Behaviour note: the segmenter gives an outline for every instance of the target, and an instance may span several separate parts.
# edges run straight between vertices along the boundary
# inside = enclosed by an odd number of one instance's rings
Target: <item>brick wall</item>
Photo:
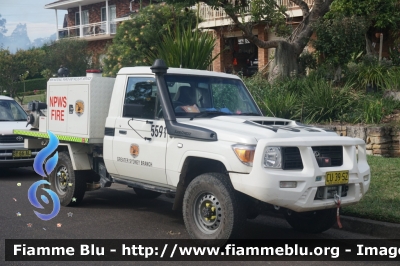
[[[112,39],[106,39],[108,40],[104,40],[92,41],[88,43],[88,47],[93,53],[92,62],[96,68],[97,67],[98,67],[100,62],[99,61],[99,57],[101,54],[105,54],[105,49],[106,45],[112,42]]]
[[[223,72],[222,66],[223,62],[223,54],[219,52],[223,50],[224,41],[221,32],[217,31],[214,32],[214,37],[216,40],[216,41],[212,55],[213,59],[218,53],[220,53],[217,58],[213,61],[213,65],[212,67],[213,71],[219,72]]]
[[[88,5],[82,6],[81,9],[82,11],[89,10],[89,23],[101,22],[101,8],[106,6],[106,2],[101,2],[103,3],[99,3]],[[130,12],[130,0],[110,0],[108,3],[109,6],[116,5],[116,17],[119,18],[125,15]],[[68,24],[68,27],[75,26],[75,13],[79,11],[79,7],[75,7],[77,8],[72,8],[68,9],[68,16],[67,20]],[[139,10],[141,4],[136,2],[132,4],[132,10]],[[142,0],[142,8],[149,4],[149,0]]]

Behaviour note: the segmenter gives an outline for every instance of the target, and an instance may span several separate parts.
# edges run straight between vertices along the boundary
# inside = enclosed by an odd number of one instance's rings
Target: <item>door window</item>
[[[124,104],[134,104],[138,108],[142,109],[141,116],[136,118],[155,119],[159,117],[161,105],[157,96],[157,87],[154,78],[136,77],[129,77],[126,90]]]

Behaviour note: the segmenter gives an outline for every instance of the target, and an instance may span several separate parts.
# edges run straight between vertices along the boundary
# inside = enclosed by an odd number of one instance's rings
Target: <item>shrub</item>
[[[377,63],[372,63],[374,64],[363,64],[359,70],[357,79],[358,83],[361,87],[361,88],[365,88],[369,85],[373,87],[373,88],[382,89],[386,87],[387,80],[386,82],[386,80],[389,76],[389,69],[386,65]]]
[[[40,78],[36,79],[25,80],[25,82],[20,82],[16,83],[18,87],[16,91],[20,93],[23,92],[24,92],[24,83],[25,83],[25,92],[28,92],[36,90],[46,90],[47,86],[47,79],[45,78]]]
[[[155,45],[154,51],[149,50],[147,54],[149,62],[153,62],[158,58],[162,58],[168,67],[179,67],[206,70],[208,66],[212,63],[219,54],[212,57],[212,53],[216,42],[214,36],[207,32],[202,32],[198,30],[192,30],[192,25],[178,25],[173,30],[169,27],[167,32],[160,35],[161,42]]]
[[[390,98],[384,98],[382,93],[365,94],[365,90],[354,90],[355,83],[350,79],[341,87],[335,87],[333,83],[315,75],[303,78],[297,78],[278,81],[271,85],[259,75],[244,79],[246,85],[254,97],[257,103],[263,111],[265,115],[296,120],[306,123],[320,123],[337,121],[351,123],[380,123],[383,117],[391,113],[396,109],[400,109],[400,102]]]
[[[343,115],[348,112],[353,102],[351,93],[350,92],[351,84],[347,84],[342,88],[334,88],[331,83],[321,79],[314,79],[316,80],[311,80],[310,85],[305,88],[302,95],[301,100],[302,107],[299,114],[301,118],[305,123],[318,122],[330,122],[340,120],[342,120]]]

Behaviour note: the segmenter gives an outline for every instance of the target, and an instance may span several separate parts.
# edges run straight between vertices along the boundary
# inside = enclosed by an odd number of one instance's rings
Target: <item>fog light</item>
[[[369,179],[369,175],[366,175],[363,177],[364,181],[368,181]]]
[[[281,181],[280,184],[280,188],[296,188],[297,186],[297,182],[295,181]]]
[[[322,176],[316,176],[315,182],[316,180],[317,182],[322,180]]]

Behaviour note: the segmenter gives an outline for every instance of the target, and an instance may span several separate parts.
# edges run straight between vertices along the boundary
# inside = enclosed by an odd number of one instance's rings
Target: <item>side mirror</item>
[[[134,117],[141,118],[143,114],[143,109],[144,105],[138,104],[124,104],[123,109],[123,117]]]

